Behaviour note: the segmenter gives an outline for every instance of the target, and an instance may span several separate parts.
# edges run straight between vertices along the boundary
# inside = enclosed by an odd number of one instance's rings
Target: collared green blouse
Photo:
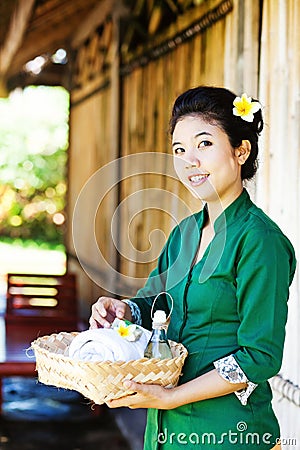
[[[296,264],[294,250],[290,242],[275,223],[260,209],[252,203],[246,189],[214,222],[215,235],[199,263],[194,264],[194,259],[201,237],[201,232],[207,213],[205,209],[185,219],[172,231],[155,268],[145,285],[131,301],[137,304],[141,313],[143,326],[151,328],[150,310],[153,300],[159,292],[166,291],[172,295],[174,302],[168,333],[169,339],[183,343],[189,352],[180,381],[181,384],[213,369],[216,362],[221,376],[234,370],[227,362],[230,355],[249,382],[258,384],[244,405],[234,393],[217,398],[191,403],[172,410],[159,410],[149,409],[145,438],[145,450],[190,448],[205,449],[211,448],[228,449],[271,449],[280,436],[279,425],[271,407],[272,393],[267,380],[278,372],[281,366],[287,315],[287,302]],[[156,306],[170,310],[171,306],[168,296],[160,295]],[[235,374],[231,373],[232,381]]]

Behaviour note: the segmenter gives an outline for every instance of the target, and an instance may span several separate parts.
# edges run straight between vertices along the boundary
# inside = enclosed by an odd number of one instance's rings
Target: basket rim
[[[169,361],[184,361],[188,354],[188,351],[184,345],[173,340],[169,340],[171,346],[180,348],[180,354],[171,358],[162,359],[156,358],[142,358],[134,359],[127,361],[122,360],[114,361],[106,360],[92,361],[88,361],[71,358],[72,357],[59,353],[57,353],[41,346],[40,343],[51,338],[55,338],[58,336],[62,336],[66,337],[75,336],[80,333],[76,331],[72,332],[63,332],[62,332],[41,336],[31,342],[31,347],[34,351],[36,356],[37,356],[36,352],[42,354],[47,357],[56,358],[54,359],[60,360],[71,361],[88,366],[92,366],[100,364],[103,365],[103,364],[119,366],[126,367],[127,364],[129,366],[133,363],[141,362],[139,363],[150,361],[159,365],[164,364],[164,365]]]

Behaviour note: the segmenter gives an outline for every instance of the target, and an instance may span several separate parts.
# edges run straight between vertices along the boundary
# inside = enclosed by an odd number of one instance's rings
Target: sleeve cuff
[[[240,401],[242,405],[246,405],[250,395],[258,385],[248,380],[246,375],[241,368],[235,359],[233,355],[229,355],[214,362],[214,365],[220,376],[227,381],[234,384],[243,383],[247,383],[247,387],[243,389],[234,392],[237,397]]]
[[[142,318],[140,309],[137,304],[131,301],[131,300],[125,299],[127,300],[123,300],[123,302],[127,303],[130,308],[132,317],[132,321],[134,324],[142,326]]]

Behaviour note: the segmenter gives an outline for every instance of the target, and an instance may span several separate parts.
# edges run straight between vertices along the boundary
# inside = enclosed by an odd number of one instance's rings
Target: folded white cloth
[[[69,347],[69,356],[74,359],[93,362],[100,361],[127,361],[139,359],[144,357],[144,352],[151,335],[151,332],[141,327],[138,327],[142,332],[137,340],[132,342],[123,337],[118,333],[116,328],[101,328],[88,330],[78,333],[72,341]]]

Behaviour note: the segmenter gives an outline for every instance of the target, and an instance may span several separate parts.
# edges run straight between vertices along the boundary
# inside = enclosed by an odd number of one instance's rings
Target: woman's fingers
[[[90,328],[100,328],[102,327],[109,328],[114,319],[117,317],[121,320],[124,316],[126,308],[126,304],[119,300],[114,299],[109,297],[100,297],[95,304],[92,305],[92,312],[91,316],[89,320]]]
[[[92,311],[91,316],[89,321],[90,325],[90,328],[108,327],[111,325],[110,324],[106,318],[107,315],[106,308],[102,305],[103,299],[102,297],[98,299],[96,303],[92,305]]]
[[[110,408],[127,407],[132,409],[139,408],[152,408],[169,409],[170,399],[172,395],[171,389],[167,389],[161,386],[157,385],[137,383],[129,380],[125,380],[123,384],[126,389],[133,392],[133,393],[115,400],[108,401],[106,405]]]

